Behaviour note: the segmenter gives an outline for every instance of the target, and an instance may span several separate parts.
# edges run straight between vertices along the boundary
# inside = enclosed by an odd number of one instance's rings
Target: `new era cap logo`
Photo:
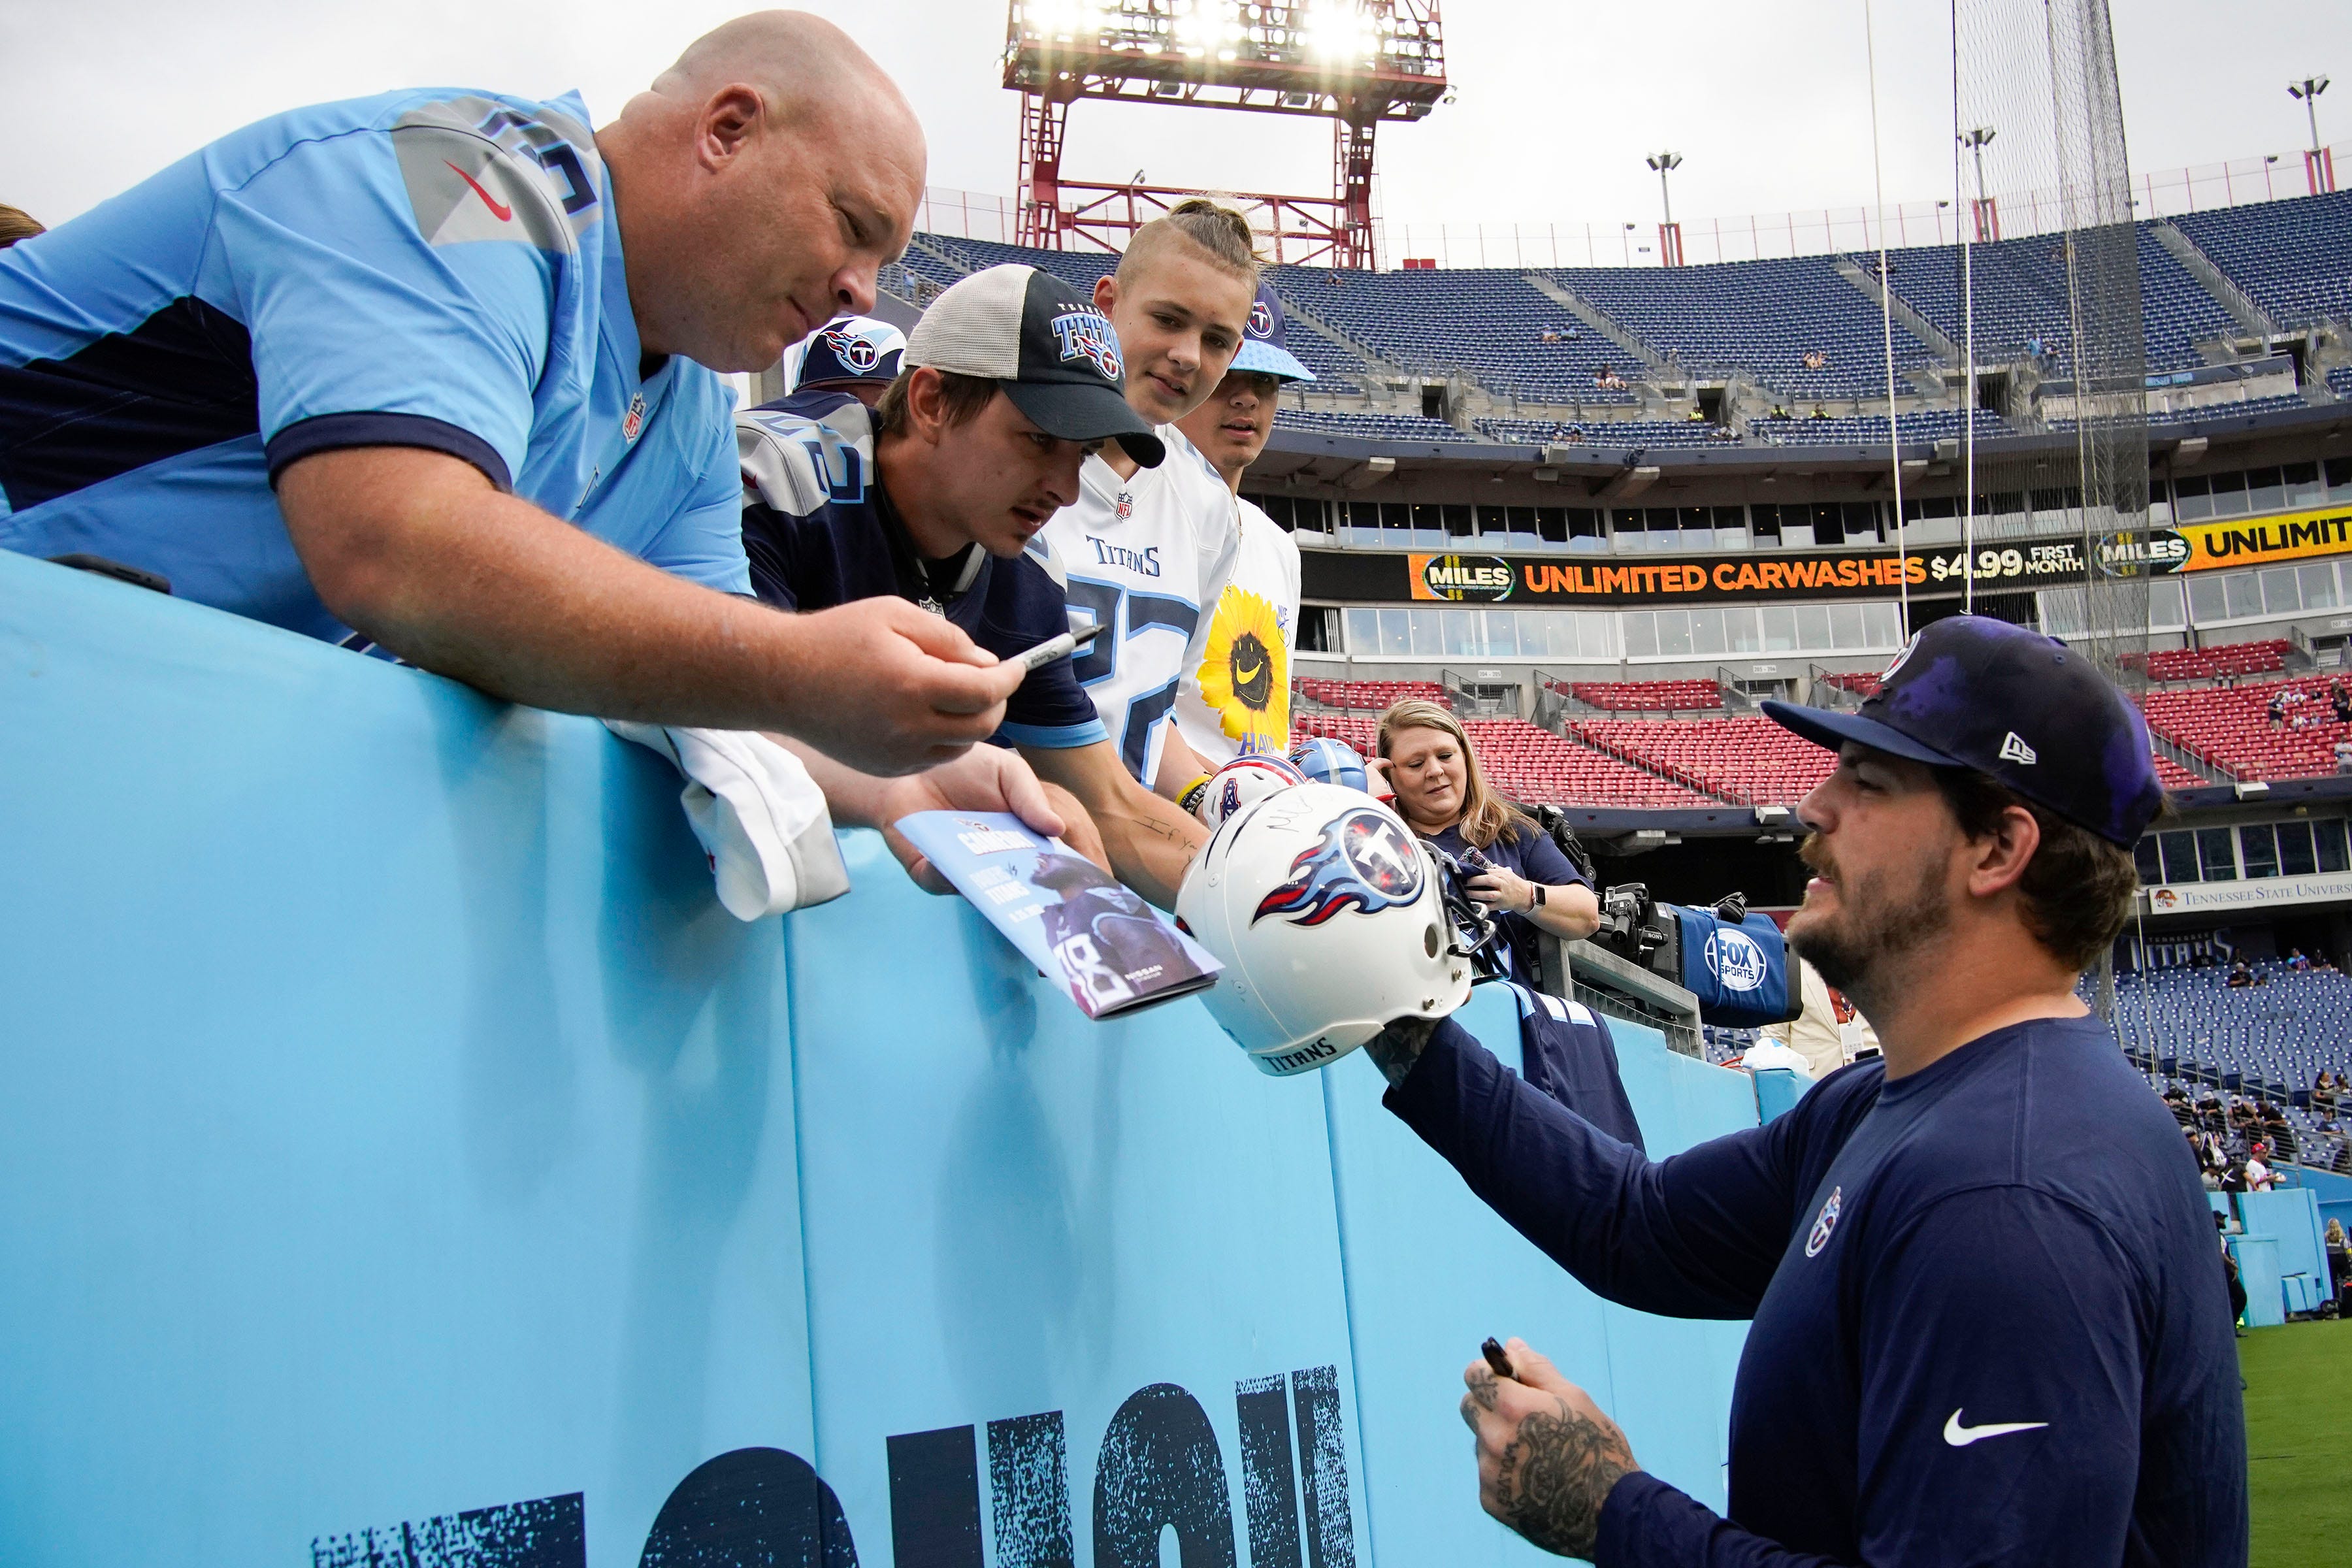
[[[1049,323],[1056,340],[1061,359],[1066,362],[1084,357],[1103,375],[1115,384],[1123,382],[1123,363],[1115,331],[1106,317],[1091,310],[1074,310],[1054,317]]]
[[[2037,752],[2012,730],[2007,733],[1999,750],[1999,756],[2004,760],[2015,762],[2024,765],[2034,765],[2037,762]]]

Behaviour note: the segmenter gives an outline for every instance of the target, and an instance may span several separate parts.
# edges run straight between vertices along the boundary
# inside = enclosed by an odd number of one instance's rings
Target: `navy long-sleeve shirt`
[[[1732,1394],[1728,1519],[1640,1471],[1614,1487],[1600,1518],[1597,1564],[1764,1568],[1858,1563],[1883,1568],[2003,1563],[2243,1565],[2248,1554],[2245,1436],[2230,1312],[2208,1205],[2178,1128],[2095,1018],[2033,1021],[1996,1031],[1891,1084],[1873,1059],[1826,1078],[1779,1120],[1654,1163],[1527,1085],[1449,1020],[1386,1104],[1456,1167],[1483,1200],[1599,1295],[1664,1316],[1753,1318]]]

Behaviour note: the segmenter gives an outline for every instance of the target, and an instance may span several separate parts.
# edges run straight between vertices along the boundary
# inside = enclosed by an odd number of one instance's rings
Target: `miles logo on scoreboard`
[[[1498,557],[1449,554],[1424,558],[1419,573],[1424,596],[1453,601],[1498,601],[1509,597],[1514,586],[1514,573],[1508,563]]]

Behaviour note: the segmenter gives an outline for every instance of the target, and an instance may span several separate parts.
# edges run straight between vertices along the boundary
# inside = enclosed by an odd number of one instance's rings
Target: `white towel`
[[[761,734],[604,721],[614,734],[667,756],[688,780],[679,799],[714,873],[719,900],[730,913],[745,921],[826,902],[848,891],[850,883],[822,793],[798,757]]]

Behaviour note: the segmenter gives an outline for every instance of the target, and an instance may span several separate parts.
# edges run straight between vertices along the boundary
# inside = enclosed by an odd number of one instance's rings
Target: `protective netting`
[[[2148,488],[2144,345],[2138,259],[2115,56],[2106,0],[1952,0],[1955,200],[1966,241],[1956,256],[1966,358],[1961,382],[1971,406],[1991,408],[2017,426],[2074,434],[2073,450],[2019,456],[1979,450],[1973,421],[1963,437],[1963,468],[1969,478],[1970,556],[2071,542],[2087,574],[2080,588],[2042,594],[2055,610],[2047,629],[2067,636],[2127,689],[2144,684],[2149,597],[2146,566]],[[2011,343],[1985,330],[1989,283],[2013,291],[2021,278],[2063,307],[2064,334]],[[2059,192],[2062,228],[1983,248],[2000,238],[2000,212],[1984,193],[2042,187]],[[1979,605],[1969,578],[1971,607],[2019,620],[2032,619],[2032,601],[2025,594]]]

